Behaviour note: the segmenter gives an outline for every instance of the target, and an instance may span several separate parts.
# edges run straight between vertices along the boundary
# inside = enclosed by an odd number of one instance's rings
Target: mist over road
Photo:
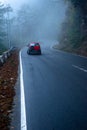
[[[65,14],[67,6],[64,1],[58,0],[57,1],[53,0],[32,0],[28,1],[26,0],[24,4],[21,4],[21,1],[20,3],[21,5],[18,11],[17,13],[16,11],[16,20],[15,18],[14,22],[11,27],[11,35],[12,35],[11,39],[13,39],[10,41],[14,41],[14,44],[18,43],[17,44],[16,46],[22,46],[28,43],[29,42],[36,41],[40,42],[43,39],[53,40],[57,40],[58,42],[60,32],[62,27],[61,27],[63,22],[65,18]]]
[[[24,48],[21,53],[23,70],[24,89],[25,95],[26,113],[27,125],[27,129],[30,130],[86,130],[87,128],[87,58],[81,57],[74,55],[58,51],[54,51],[54,50],[50,48],[50,49],[43,47],[42,50],[42,55],[27,55],[27,48]]]

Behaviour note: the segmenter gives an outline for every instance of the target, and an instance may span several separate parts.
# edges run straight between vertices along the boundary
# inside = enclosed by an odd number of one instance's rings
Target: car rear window
[[[32,43],[31,42],[30,46],[34,46],[36,44]]]
[[[37,46],[39,46],[39,43],[34,44]]]

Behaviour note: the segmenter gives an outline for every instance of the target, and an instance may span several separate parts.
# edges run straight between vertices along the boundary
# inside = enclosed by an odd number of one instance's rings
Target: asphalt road
[[[66,53],[59,51],[55,51],[51,49],[42,49],[42,55],[27,55],[27,48],[24,48],[21,53],[23,70],[24,88],[25,96],[26,112],[27,130],[87,130],[87,58],[74,55],[67,53]]]

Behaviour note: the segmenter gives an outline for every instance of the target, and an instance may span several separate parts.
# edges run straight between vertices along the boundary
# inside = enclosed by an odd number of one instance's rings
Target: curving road
[[[21,52],[23,75],[24,86],[25,98],[26,114],[27,130],[87,130],[87,58],[74,55],[51,49],[42,48],[42,55],[27,55],[27,48],[24,48]]]

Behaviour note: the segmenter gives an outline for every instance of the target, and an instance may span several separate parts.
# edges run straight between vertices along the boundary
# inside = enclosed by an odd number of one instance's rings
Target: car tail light
[[[35,51],[36,50],[40,50],[40,46],[34,46]]]

